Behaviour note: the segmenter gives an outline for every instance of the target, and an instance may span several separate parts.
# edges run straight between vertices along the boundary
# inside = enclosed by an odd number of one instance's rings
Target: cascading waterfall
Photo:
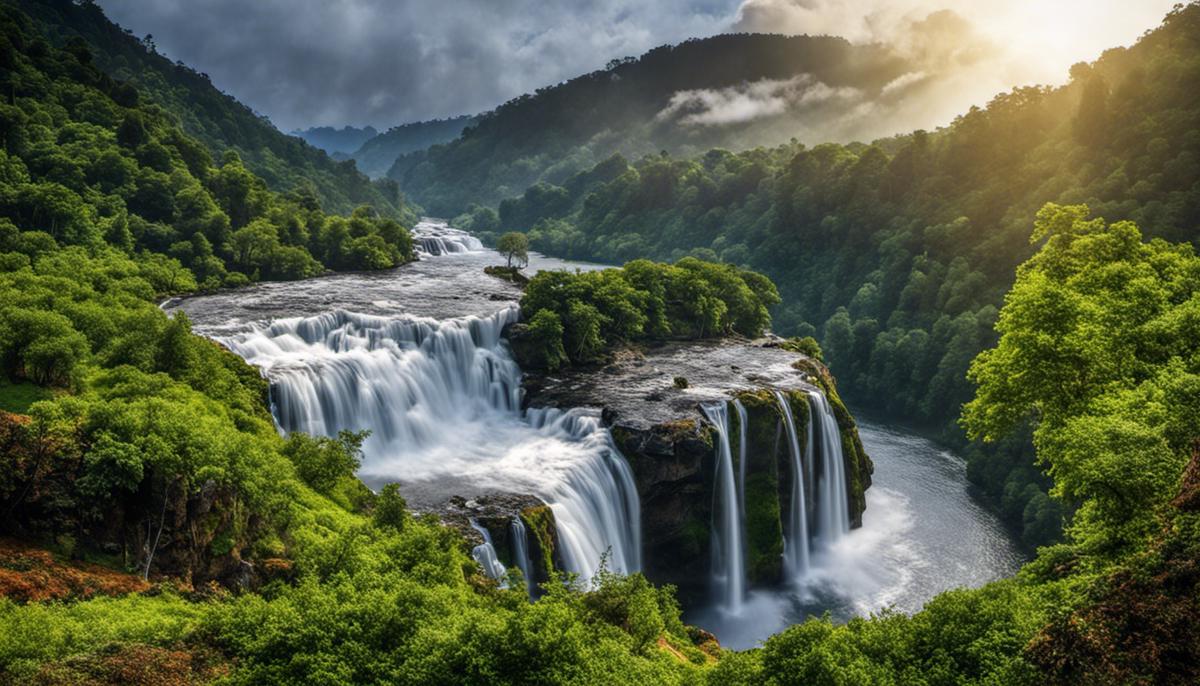
[[[744,540],[742,534],[744,519],[739,505],[738,492],[739,486],[736,482],[732,461],[729,434],[728,409],[725,403],[702,405],[704,413],[717,429],[718,437],[714,484],[712,567],[714,585],[718,592],[722,606],[728,612],[735,613],[741,610],[746,584]]]
[[[467,232],[449,227],[446,223],[427,221],[422,221],[415,226],[412,232],[414,246],[418,252],[431,256],[439,256],[447,254],[461,253],[484,249],[482,242]]]
[[[535,588],[532,563],[530,555],[527,531],[521,518],[517,516],[510,521],[510,537],[514,562],[521,572],[525,581],[527,593],[533,599]]]
[[[849,531],[849,512],[840,431],[835,417],[823,393],[810,389],[807,393],[811,417],[803,452],[788,397],[780,391],[774,391],[786,436],[791,476],[789,507],[784,525],[784,568],[788,578],[794,581],[802,580],[809,571],[811,553],[816,545],[828,547]],[[728,403],[705,404],[701,408],[717,431],[713,503],[712,544],[712,582],[722,609],[735,613],[741,606],[746,588],[746,472],[749,462],[747,450],[747,412],[741,402],[735,399]],[[734,468],[730,431],[730,405],[737,414],[739,431],[737,469]],[[809,521],[810,492],[815,508],[815,523]],[[812,492],[814,475],[819,474]]]
[[[820,455],[822,469],[818,484],[819,494],[817,498],[818,536],[825,545],[830,545],[850,531],[847,489],[840,430],[825,395],[819,391],[812,390],[808,392],[811,418],[810,425],[815,429],[810,442],[813,456]]]
[[[370,482],[459,482],[474,488],[492,488],[536,495],[553,508],[564,566],[587,583],[608,552],[608,569],[621,574],[640,570],[640,515],[631,471],[594,411],[531,410],[521,415],[520,371],[501,338],[502,329],[519,318],[515,305],[490,316],[441,321],[410,316],[380,317],[337,311],[314,317],[282,320],[223,341],[237,354],[265,370],[272,383],[273,410],[281,430],[333,436],[339,429],[370,430],[360,475]]]
[[[783,393],[776,391],[775,395],[784,418],[784,425],[788,440],[791,474],[790,504],[784,534],[784,566],[789,578],[797,579],[807,573],[809,565],[809,534],[807,518],[805,487],[805,471],[791,407]]]
[[[474,547],[472,551],[472,556],[481,567],[486,575],[491,578],[500,581],[502,587],[507,587],[506,576],[507,569],[499,560],[492,541],[489,531],[472,518],[470,524],[482,537],[485,542]]]

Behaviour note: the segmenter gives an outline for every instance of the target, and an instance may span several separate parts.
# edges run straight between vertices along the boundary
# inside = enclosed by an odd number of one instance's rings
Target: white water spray
[[[717,430],[718,437],[714,484],[714,490],[712,563],[713,581],[724,609],[732,614],[741,610],[746,586],[745,551],[742,534],[743,518],[739,507],[738,490],[732,463],[727,404],[723,403],[702,405],[702,410]]]
[[[791,468],[790,504],[784,534],[784,559],[785,571],[790,579],[795,580],[807,573],[809,568],[809,534],[807,516],[805,489],[805,471],[791,407],[783,393],[776,390],[775,394],[784,419],[784,427],[787,435]]]
[[[266,371],[272,383],[274,413],[282,430],[334,436],[341,429],[370,430],[360,473],[366,480],[461,484],[475,490],[488,488],[537,495],[553,509],[564,566],[587,583],[609,550],[608,569],[624,574],[641,569],[640,516],[631,471],[593,411],[530,410],[525,417],[520,413],[520,371],[501,338],[503,327],[519,318],[515,305],[488,317],[472,317],[443,321],[408,316],[378,317],[338,311],[314,317],[281,320],[225,341],[234,352]]]
[[[482,537],[485,542],[474,547],[472,551],[472,556],[481,567],[486,575],[490,578],[501,582],[501,587],[507,587],[505,566],[499,561],[489,531],[472,518],[470,524]]]

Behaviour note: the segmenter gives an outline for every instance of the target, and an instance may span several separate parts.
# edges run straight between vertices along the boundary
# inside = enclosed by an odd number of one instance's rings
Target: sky
[[[586,0],[99,0],[111,19],[141,36],[152,33],[159,52],[208,74],[215,85],[267,116],[283,131],[321,125],[372,125],[382,130],[405,122],[482,112],[521,94],[603,67],[610,59],[640,54],[655,46],[732,31],[839,35],[856,42],[886,42],[930,67],[926,76],[942,83],[908,114],[912,125],[928,128],[947,123],[950,116],[1016,85],[1064,82],[1071,63],[1096,58],[1105,48],[1133,43],[1142,32],[1156,26],[1177,0]]]

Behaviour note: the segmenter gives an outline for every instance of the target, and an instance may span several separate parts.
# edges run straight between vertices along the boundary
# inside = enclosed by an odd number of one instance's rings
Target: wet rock
[[[733,338],[701,341],[672,342],[649,348],[623,351],[602,368],[559,370],[553,376],[532,371],[524,378],[527,406],[597,407],[632,469],[641,504],[644,573],[655,582],[675,584],[684,603],[700,600],[708,594],[712,517],[715,432],[700,408],[703,403],[741,398],[748,411],[747,501],[755,504],[746,511],[748,568],[752,583],[772,584],[782,580],[782,513],[788,508],[790,460],[774,390],[788,395],[801,437],[808,419],[806,393],[815,388],[824,390],[841,428],[852,526],[860,526],[872,465],[862,449],[853,419],[837,396],[833,378],[821,363],[780,346],[780,338],[769,337],[755,340]],[[513,350],[520,360],[517,341]]]

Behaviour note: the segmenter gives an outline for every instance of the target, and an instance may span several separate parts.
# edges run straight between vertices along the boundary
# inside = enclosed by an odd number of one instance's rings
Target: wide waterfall
[[[703,405],[703,411],[716,428],[718,434],[715,470],[712,536],[712,565],[713,581],[724,609],[732,613],[738,612],[743,602],[746,585],[745,552],[743,533],[744,518],[738,493],[741,486],[737,481],[733,468],[729,434],[728,409],[725,403]],[[745,423],[741,422],[741,427],[744,436]],[[744,453],[741,457],[744,464]]]
[[[784,560],[785,570],[791,579],[798,579],[808,572],[809,564],[809,541],[805,488],[805,470],[790,403],[781,392],[776,391],[775,395],[784,418],[784,425],[788,441],[791,472],[790,505],[784,531]]]
[[[429,256],[438,256],[447,254],[468,252],[483,249],[482,242],[467,232],[449,227],[445,223],[426,220],[417,224],[412,231],[414,246],[419,253]]]
[[[271,381],[273,408],[280,429],[332,436],[341,429],[370,430],[360,474],[368,483],[440,484],[480,491],[488,489],[537,495],[553,509],[564,566],[588,582],[607,554],[608,570],[623,573],[638,571],[641,565],[639,509],[632,474],[594,411],[520,410],[520,371],[501,338],[503,327],[519,318],[515,305],[488,316],[441,321],[410,316],[380,317],[337,311],[314,317],[280,320],[224,341],[233,351],[265,370]]]
[[[847,488],[840,430],[825,395],[814,389],[808,393],[813,434],[810,443],[811,455],[820,456],[822,469],[818,485],[819,493],[817,499],[818,536],[825,545],[830,545],[847,533],[850,529],[848,505]]]
[[[502,586],[506,586],[505,578],[507,570],[498,558],[490,533],[475,520],[471,519],[470,524],[482,537],[485,542],[474,547],[472,551],[472,556],[480,566],[488,577],[500,581]]]

